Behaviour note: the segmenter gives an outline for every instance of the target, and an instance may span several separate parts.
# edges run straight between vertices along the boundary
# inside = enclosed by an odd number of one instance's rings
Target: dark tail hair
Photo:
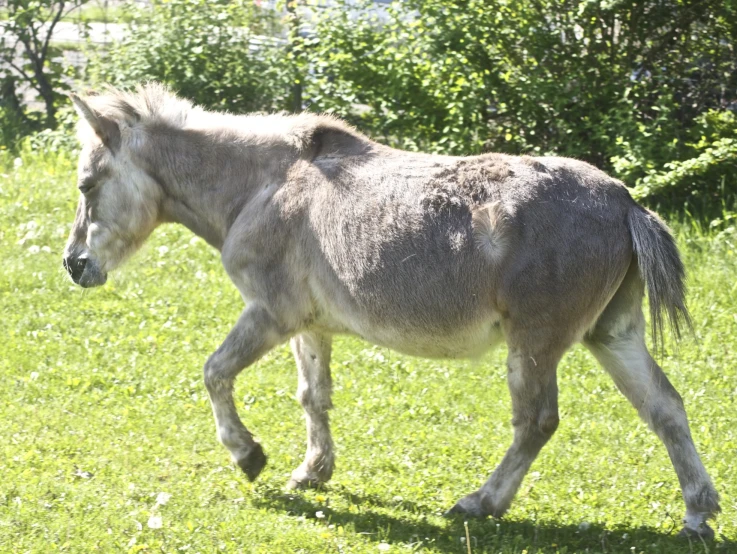
[[[629,210],[627,220],[640,275],[645,283],[649,300],[653,341],[656,351],[663,342],[663,319],[664,312],[676,338],[680,338],[683,326],[691,329],[691,319],[685,304],[685,271],[674,239],[667,225],[653,212],[638,205]]]

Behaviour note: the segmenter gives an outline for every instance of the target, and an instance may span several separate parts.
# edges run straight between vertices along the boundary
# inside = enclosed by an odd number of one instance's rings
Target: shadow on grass
[[[251,503],[255,507],[281,511],[291,516],[317,520],[326,525],[335,524],[375,542],[402,543],[423,549],[428,548],[442,552],[466,553],[464,517],[456,516],[442,520],[427,507],[403,500],[394,503],[373,495],[358,495],[345,490],[330,488],[330,497],[341,496],[356,508],[356,512],[332,508],[307,498],[300,492],[287,492],[271,489],[261,490]],[[600,525],[592,524],[583,529],[575,525],[559,525],[523,520],[468,520],[472,554],[484,552],[505,553],[571,553],[576,552],[599,553],[698,553],[737,552],[737,543],[729,541],[708,542],[678,538],[679,522],[675,521],[670,534],[643,527],[608,529]],[[323,516],[319,521],[315,515],[321,511]],[[435,524],[431,519],[442,522]]]

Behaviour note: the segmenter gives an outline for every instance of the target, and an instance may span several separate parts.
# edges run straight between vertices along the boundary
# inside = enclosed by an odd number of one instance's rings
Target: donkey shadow
[[[443,552],[467,553],[465,520],[468,524],[472,552],[559,552],[614,553],[651,552],[664,554],[689,553],[737,552],[737,543],[723,539],[718,542],[706,542],[698,538],[681,538],[676,535],[681,526],[675,518],[669,532],[660,532],[644,527],[625,527],[607,528],[598,524],[587,525],[585,529],[575,525],[558,525],[525,520],[468,519],[457,515],[448,518],[443,525],[428,521],[427,514],[436,515],[429,507],[405,500],[389,501],[375,495],[359,495],[346,490],[330,488],[330,496],[342,497],[352,505],[361,507],[359,514],[334,508],[308,498],[299,491],[262,490],[251,502],[254,507],[280,511],[292,516],[321,521],[326,525],[351,527],[354,533],[376,542],[408,544],[420,549],[429,548]],[[407,513],[407,519],[387,514],[384,510],[399,508]]]

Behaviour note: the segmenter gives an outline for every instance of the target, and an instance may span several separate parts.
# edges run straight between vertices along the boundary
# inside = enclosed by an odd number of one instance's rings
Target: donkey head
[[[115,98],[103,96],[84,99],[72,94],[73,104],[81,118],[80,135],[83,144],[78,167],[78,186],[80,193],[76,216],[64,253],[63,264],[73,281],[83,287],[99,286],[106,282],[108,272],[116,267],[139,247],[157,225],[161,195],[160,187],[141,165],[139,154],[145,143],[144,130],[139,127],[136,114],[127,105],[116,102]]]

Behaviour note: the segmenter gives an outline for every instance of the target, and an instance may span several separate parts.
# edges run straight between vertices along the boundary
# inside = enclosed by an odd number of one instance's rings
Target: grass
[[[467,552],[463,520],[440,517],[458,498],[478,487],[500,460],[512,437],[502,349],[477,362],[428,361],[399,355],[352,338],[337,338],[334,350],[335,408],[332,415],[339,467],[326,490],[288,493],[282,488],[303,454],[305,440],[301,410],[293,397],[297,379],[288,347],[280,347],[240,376],[235,395],[243,419],[262,441],[270,461],[257,483],[251,484],[230,464],[226,451],[218,444],[201,375],[202,364],[221,341],[241,310],[239,296],[222,271],[217,254],[181,227],[161,227],[139,254],[101,289],[85,291],[67,281],[60,264],[61,253],[75,210],[74,161],[65,155],[24,152],[18,160],[0,151],[0,281],[2,354],[0,361],[0,552]],[[524,481],[512,509],[503,520],[469,521],[472,553],[648,552],[665,553],[737,552],[737,352],[737,296],[734,222],[726,217],[713,227],[675,223],[690,274],[690,300],[696,335],[676,348],[670,343],[662,363],[686,402],[696,443],[722,497],[723,512],[715,522],[718,540],[710,544],[676,539],[683,510],[678,483],[665,450],[583,348],[572,349],[560,365],[561,426]]]

